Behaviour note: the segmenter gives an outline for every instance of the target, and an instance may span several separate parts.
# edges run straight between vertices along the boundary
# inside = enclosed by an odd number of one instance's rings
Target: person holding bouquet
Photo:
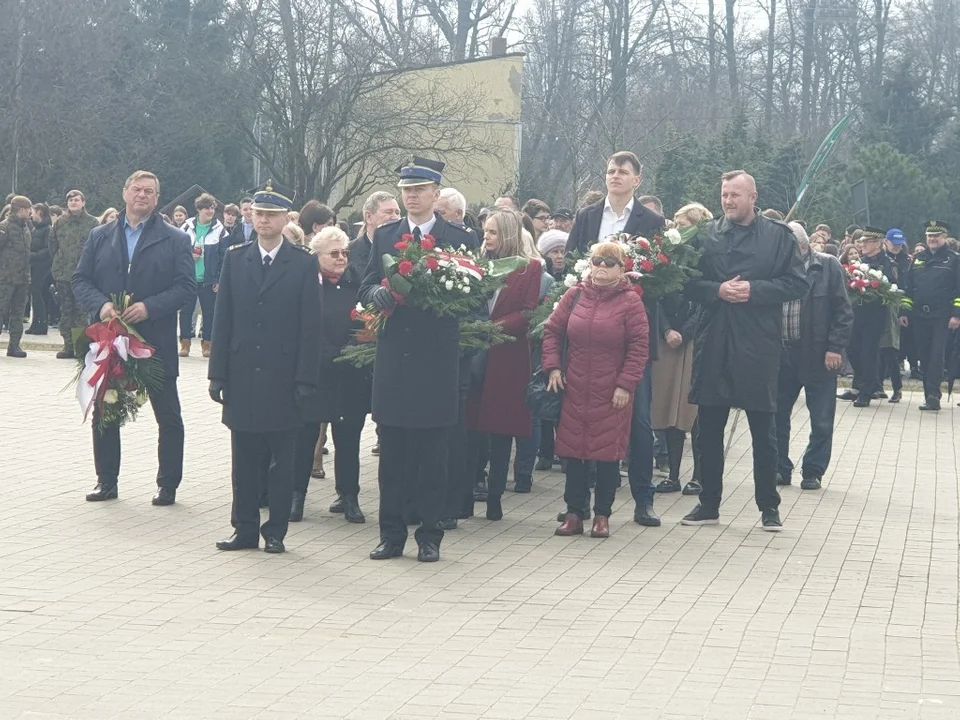
[[[233,499],[232,518],[233,536],[216,544],[217,549],[228,551],[259,548],[259,535],[263,534],[265,553],[283,553],[292,503],[297,432],[302,425],[301,409],[315,393],[319,370],[322,323],[318,262],[308,251],[282,238],[295,193],[269,181],[255,191],[253,207],[257,241],[233,247],[226,253],[220,279],[208,373],[210,398],[223,406],[222,421],[231,431]],[[268,462],[269,520],[260,526],[259,503],[263,471]]]
[[[567,460],[564,499],[567,505],[567,515],[554,534],[564,536],[582,534],[585,509],[589,507],[588,462],[596,461],[594,520],[591,537],[609,537],[609,519],[619,480],[619,464],[627,455],[635,395],[646,370],[649,354],[649,327],[641,298],[624,273],[626,258],[623,248],[616,242],[597,244],[592,251],[590,276],[564,295],[545,326],[543,349],[543,369],[549,372],[549,390],[566,392],[556,438],[557,455]]]
[[[122,320],[133,327],[162,361],[164,372],[162,388],[149,394],[150,403],[159,426],[157,492],[152,501],[154,505],[172,505],[183,474],[184,429],[178,392],[177,312],[197,296],[193,256],[187,235],[164,222],[156,211],[160,190],[159,179],[152,173],[140,170],[130,175],[123,187],[124,209],[115,220],[92,230],[83,249],[71,283],[77,303],[93,318],[104,321],[121,316],[112,300],[129,296],[130,303],[122,313]],[[111,426],[101,429],[93,422],[93,446],[98,485],[85,497],[90,502],[117,499],[121,452],[119,426]]]
[[[401,303],[390,287],[385,286],[384,256],[396,256],[406,234],[419,244],[429,237],[437,247],[477,248],[475,237],[461,226],[448,223],[435,213],[444,163],[414,157],[398,171],[402,201],[408,218],[381,226],[374,233],[371,257],[360,292],[361,301],[390,316],[378,336],[372,395],[372,414],[380,429],[379,481],[380,485],[380,543],[371,553],[371,559],[379,560],[402,556],[408,533],[404,517],[409,485],[415,511],[421,522],[416,534],[419,562],[437,562],[444,531],[437,526],[445,509],[447,481],[447,435],[459,420],[460,354],[460,331],[458,319]]]
[[[369,369],[334,361],[351,341],[355,330],[362,329],[363,323],[353,320],[361,280],[360,271],[349,264],[349,237],[337,227],[322,227],[310,242],[310,249],[319,260],[323,306],[321,347],[317,391],[302,407],[303,422],[298,435],[291,522],[302,520],[306,495],[315,459],[315,452],[322,427],[330,423],[335,450],[334,465],[337,499],[330,507],[330,512],[343,515],[349,523],[364,523],[365,518],[358,504],[360,469],[360,439],[370,402],[371,385]]]
[[[500,210],[490,215],[485,222],[483,251],[491,258],[523,257],[530,261],[527,265],[510,273],[504,286],[488,302],[490,320],[500,325],[515,341],[491,347],[488,351],[481,384],[471,390],[467,405],[468,427],[475,434],[489,434],[490,442],[487,519],[500,520],[503,515],[501,501],[506,485],[514,437],[518,439],[518,453],[521,438],[531,438],[532,419],[525,400],[525,391],[531,375],[531,350],[528,337],[529,315],[539,304],[544,265],[532,243],[524,243],[522,237],[523,228],[520,214],[512,211]],[[529,491],[530,474],[517,478],[517,492]],[[471,442],[471,458],[476,458],[480,443]],[[468,459],[469,467],[475,467],[475,459]]]

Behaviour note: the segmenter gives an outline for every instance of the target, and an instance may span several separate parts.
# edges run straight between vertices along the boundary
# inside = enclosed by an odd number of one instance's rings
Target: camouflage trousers
[[[23,333],[23,316],[28,294],[29,283],[19,283],[17,284],[0,284],[0,318],[8,323],[11,347],[18,346]]]
[[[74,298],[71,283],[67,282],[57,281],[57,285],[61,314],[59,326],[59,330],[67,350],[73,348],[72,328],[85,328],[88,323],[84,323],[83,311]]]

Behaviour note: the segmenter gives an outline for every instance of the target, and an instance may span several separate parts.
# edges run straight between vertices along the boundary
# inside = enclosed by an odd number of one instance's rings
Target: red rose
[[[403,240],[395,244],[395,249],[401,252],[406,251],[409,247],[409,243]]]
[[[654,271],[654,264],[650,260],[644,259],[641,263],[640,267],[641,271],[648,273]]]
[[[402,235],[401,240],[408,243],[413,241],[414,239],[414,235],[410,233],[406,233]]]
[[[639,248],[640,247],[645,250],[649,250],[651,247],[650,242],[643,238],[640,238],[638,241]]]
[[[439,269],[439,263],[436,258],[432,257],[428,257],[426,260],[426,266],[430,271],[435,271]]]
[[[359,313],[356,308],[353,308],[350,313],[351,320],[355,321],[359,319]]]
[[[631,258],[627,258],[625,264],[625,270],[628,272],[633,271],[635,266],[634,260]]]
[[[432,251],[436,246],[436,242],[434,237],[428,234],[424,236],[421,242],[421,248],[425,251]]]
[[[399,274],[404,277],[409,276],[412,272],[414,268],[414,264],[410,261],[404,261],[399,264],[398,269]]]
[[[670,258],[664,254],[662,252],[658,257],[661,264],[665,265],[669,265],[670,263]]]
[[[871,283],[871,287],[874,289],[878,289],[880,286],[880,281],[878,280],[873,280]]]

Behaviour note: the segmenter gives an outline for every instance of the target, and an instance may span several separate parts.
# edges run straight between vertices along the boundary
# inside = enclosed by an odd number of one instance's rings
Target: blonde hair
[[[541,258],[531,234],[523,228],[523,216],[518,212],[510,210],[498,210],[488,216],[485,222],[493,222],[499,239],[499,247],[497,254],[501,257],[521,256],[529,260]]]
[[[622,266],[624,266],[627,258],[623,248],[619,243],[613,242],[602,242],[593,246],[590,253],[591,257],[612,257],[617,259]]]
[[[103,225],[107,223],[107,218],[111,213],[118,214],[118,211],[114,208],[110,207],[105,210],[98,218],[98,224]]]
[[[313,254],[318,255],[322,254],[332,242],[340,242],[345,244],[349,244],[349,236],[337,226],[327,226],[318,231],[311,240],[309,244],[309,248]]]
[[[712,214],[709,209],[699,203],[690,203],[677,210],[674,216],[675,223],[681,218],[688,220],[693,225],[697,225],[702,222],[708,221],[712,219]]]
[[[300,246],[303,246],[305,242],[305,235],[302,229],[295,222],[288,222],[282,230],[287,231],[293,236],[293,243]]]

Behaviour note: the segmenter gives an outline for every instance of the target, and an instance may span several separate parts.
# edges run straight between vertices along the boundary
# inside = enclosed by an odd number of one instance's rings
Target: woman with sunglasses
[[[649,329],[642,299],[624,273],[626,257],[620,244],[607,242],[592,247],[590,275],[564,295],[545,326],[543,346],[543,368],[550,373],[548,390],[565,392],[561,417],[556,436],[556,453],[567,461],[564,499],[567,505],[567,515],[554,534],[564,536],[582,534],[585,509],[589,507],[588,463],[595,460],[597,469],[592,537],[609,537],[609,519],[619,480],[619,464],[627,455],[635,390],[642,379],[649,355]]]
[[[331,513],[343,513],[349,523],[364,523],[365,519],[358,502],[360,466],[360,439],[366,416],[370,410],[371,380],[367,370],[334,361],[352,340],[354,331],[362,327],[362,323],[352,320],[351,313],[356,306],[361,277],[358,270],[349,266],[349,238],[338,227],[324,227],[318,231],[310,243],[310,249],[318,257],[321,277],[323,331],[319,375],[316,392],[301,409],[304,422],[298,435],[293,498],[290,520],[294,522],[302,520],[306,495],[314,462],[314,454],[322,423],[330,423],[334,447],[334,466],[337,500],[329,507]]]

